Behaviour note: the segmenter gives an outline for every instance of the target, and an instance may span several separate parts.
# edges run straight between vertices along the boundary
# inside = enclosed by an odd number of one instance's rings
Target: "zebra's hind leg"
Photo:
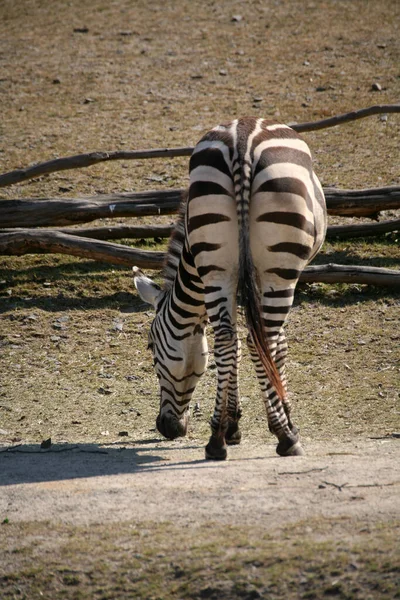
[[[214,412],[211,422],[211,436],[205,451],[207,459],[220,460],[225,460],[227,456],[226,444],[236,444],[240,442],[240,432],[238,426],[238,422],[241,413],[238,400],[237,367],[238,355],[240,358],[240,349],[235,325],[222,320],[214,329],[215,339],[214,354],[218,372],[218,385]]]
[[[298,429],[291,419],[291,405],[287,395],[286,361],[288,349],[285,332],[282,327],[279,334],[275,358],[275,363],[278,369],[283,386],[286,393],[285,397],[282,400],[283,406],[288,422],[290,428],[293,434],[298,434]]]
[[[282,456],[297,455],[303,454],[299,440],[298,431],[289,418],[290,406],[286,398],[282,402],[267,378],[262,364],[250,334],[247,341],[251,358],[254,364],[261,389],[267,415],[269,430],[278,438],[277,453]],[[272,357],[276,352],[276,344],[270,344]]]

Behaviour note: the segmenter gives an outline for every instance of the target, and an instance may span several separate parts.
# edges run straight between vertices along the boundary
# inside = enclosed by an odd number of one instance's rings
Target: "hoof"
[[[285,440],[278,443],[276,450],[278,455],[283,456],[300,456],[305,454],[301,445],[298,441],[293,444],[290,444],[290,440]]]
[[[227,431],[225,435],[225,440],[227,445],[239,445],[241,441],[241,432],[239,428],[237,423],[231,423],[228,427]]]
[[[222,437],[222,444],[220,438],[217,439],[211,436],[210,440],[205,449],[205,458],[208,460],[226,460],[227,456],[227,448]]]

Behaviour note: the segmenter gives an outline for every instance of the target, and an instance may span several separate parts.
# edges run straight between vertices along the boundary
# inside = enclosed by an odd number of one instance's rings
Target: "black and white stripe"
[[[206,134],[195,147],[190,162],[190,185],[170,246],[164,272],[164,285],[161,289],[134,267],[135,284],[142,298],[155,306],[156,312],[149,337],[161,390],[160,411],[156,425],[167,438],[186,434],[189,403],[198,380],[206,368],[207,358],[206,322],[210,322],[215,338],[214,354],[218,372],[217,394],[211,425],[212,434],[205,453],[208,458],[221,459],[226,457],[226,443],[240,443],[238,423],[241,413],[238,383],[240,348],[236,326],[237,296],[244,307],[249,336],[247,341],[263,395],[270,429],[278,438],[277,452],[282,455],[302,453],[297,431],[291,421],[286,389],[285,362],[287,346],[283,327],[293,302],[294,291],[301,272],[322,245],[326,229],[326,212],[323,191],[313,169],[309,148],[296,132],[287,126],[255,118],[243,118],[215,128]]]

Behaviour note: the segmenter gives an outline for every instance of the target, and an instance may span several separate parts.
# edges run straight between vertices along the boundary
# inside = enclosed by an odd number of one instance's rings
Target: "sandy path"
[[[275,456],[273,445],[255,446],[248,442],[239,447],[231,448],[229,460],[224,463],[203,461],[203,447],[186,441],[142,444],[121,449],[86,446],[59,452],[60,446],[54,446],[51,451],[38,453],[22,452],[18,449],[0,454],[0,516],[13,521],[47,521],[80,524],[134,520],[169,520],[183,524],[210,520],[235,524],[257,524],[261,518],[264,526],[278,527],[287,522],[321,516],[358,518],[382,521],[400,516],[399,488],[400,482],[400,441],[396,439],[359,441],[355,445],[313,442],[306,444],[307,456],[283,459]]]

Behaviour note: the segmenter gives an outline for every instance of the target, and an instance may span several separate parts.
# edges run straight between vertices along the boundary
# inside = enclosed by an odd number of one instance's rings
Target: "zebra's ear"
[[[147,303],[152,305],[155,309],[157,303],[157,299],[161,291],[160,286],[153,282],[150,278],[146,277],[138,267],[132,267],[133,274],[134,284],[142,300]]]

